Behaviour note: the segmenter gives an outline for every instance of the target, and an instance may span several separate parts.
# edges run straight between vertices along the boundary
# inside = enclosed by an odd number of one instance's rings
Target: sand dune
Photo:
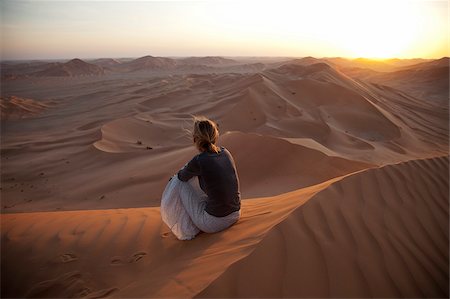
[[[2,62],[0,66],[2,78],[7,77],[12,77],[14,76],[18,77],[26,75],[47,69],[58,65],[58,62],[38,61],[30,61],[28,62],[15,62],[17,63],[12,62],[6,63]]]
[[[306,204],[295,210],[282,222],[270,231],[251,254],[228,268],[223,274],[200,293],[198,297],[421,297],[448,297],[448,158],[443,158],[410,162],[367,171],[346,178],[332,185],[309,200]],[[260,271],[261,262],[268,271]]]
[[[161,222],[158,208],[127,209],[67,212],[11,214],[2,217],[2,266],[10,275],[2,276],[2,296],[38,296],[69,297],[73,296],[152,297],[411,297],[448,297],[448,156],[425,160],[418,160],[360,172],[311,187],[273,197],[243,201],[243,218],[229,230],[213,235],[204,234],[189,242],[177,242]]]
[[[354,171],[374,167],[371,164],[353,161],[338,157],[331,157],[317,150],[276,138],[252,134],[234,132],[223,135],[220,143],[232,152],[237,165],[241,186],[241,190],[243,198],[266,196],[271,196],[316,184]],[[272,159],[264,159],[270,155]]]
[[[432,59],[428,59],[416,58],[406,59],[392,58],[390,59],[386,59],[385,62],[391,65],[393,65],[399,67],[404,67],[417,64],[420,63],[430,61],[432,61]]]
[[[225,146],[233,147],[232,152],[239,157],[243,196],[270,196],[304,187],[332,177],[328,174],[342,175],[359,169],[424,157],[442,155],[448,152],[448,106],[418,99],[392,88],[353,79],[325,63],[301,65],[288,62],[277,68],[251,74],[202,74],[150,76],[146,74],[120,78],[107,75],[87,78],[75,77],[67,81],[48,77],[28,79],[7,84],[5,92],[13,95],[34,96],[53,99],[59,103],[58,108],[46,110],[46,120],[29,119],[16,123],[5,122],[2,138],[2,179],[3,211],[11,212],[156,206],[168,178],[176,172],[196,153],[187,129],[191,126],[191,115],[207,115],[219,123]],[[266,155],[287,169],[288,176],[280,168],[264,178],[265,185],[259,184],[256,177],[270,167]],[[301,166],[309,161],[322,165],[322,169],[308,175]],[[349,161],[336,168],[334,156]],[[248,157],[255,157],[262,162],[256,167],[245,161],[256,161]],[[292,150],[298,155],[285,155]],[[265,154],[254,154],[258,149]],[[227,132],[234,132],[227,139]],[[258,146],[250,145],[253,140]]]
[[[367,82],[371,82],[391,87],[397,89],[415,97],[428,101],[437,101],[448,106],[449,90],[449,57],[444,57],[440,59],[424,61],[411,59],[407,65],[398,62],[399,66],[388,71],[376,71],[369,68],[340,65],[338,68],[344,73],[353,78],[362,79]]]
[[[413,96],[421,98],[425,100],[436,100],[445,102],[448,98],[448,57],[444,57],[436,60],[426,59],[388,59],[379,61],[367,59],[354,59],[352,60],[340,58],[324,58],[316,61],[319,62],[324,62],[329,64],[343,73],[355,79],[386,85],[406,92]]]
[[[401,69],[406,70],[408,69],[413,70],[411,69],[420,70],[428,70],[443,67],[449,67],[450,59],[449,57],[441,57],[443,58],[433,60],[423,61],[419,61],[418,63],[406,65],[401,67]]]
[[[347,59],[339,57],[335,57],[333,58],[324,58],[323,60],[327,61],[337,67],[342,71],[354,68],[367,69],[380,72],[390,72],[398,70],[405,67],[425,62],[432,61],[431,59],[423,59],[419,58],[411,59],[395,59],[397,58],[390,59],[376,60],[365,58]]]
[[[104,74],[104,70],[102,67],[92,64],[91,64],[79,59],[73,59],[65,63],[59,63],[43,70],[31,74],[31,75],[41,77],[61,77],[84,76],[100,75]]]
[[[0,99],[1,119],[5,121],[6,120],[14,120],[32,117],[38,115],[47,109],[55,103],[48,101],[38,101],[31,99],[26,99],[14,96],[10,96],[5,98],[1,97]]]
[[[129,62],[124,63],[111,69],[118,71],[134,72],[151,71],[168,71],[186,73],[203,73],[226,72],[230,73],[235,72],[244,73],[262,71],[265,67],[265,65],[261,63],[243,63],[230,59],[217,56],[195,57],[191,57],[178,59],[162,57],[145,56]]]
[[[365,78],[368,81],[385,85],[401,90],[416,97],[430,101],[440,101],[448,105],[449,93],[449,74],[450,70],[449,60],[448,56],[431,62],[426,62],[411,66],[404,67],[400,70],[388,73],[374,74]]]
[[[116,59],[108,58],[99,58],[101,59],[96,59],[88,62],[105,68],[106,67],[113,67],[118,65],[122,63]]]
[[[142,57],[138,58],[129,62],[123,63],[119,66],[118,66],[121,71],[125,71],[130,72],[144,70],[163,70],[172,69],[176,67],[177,61],[173,59],[164,57],[156,57],[149,55]]]
[[[438,72],[433,82],[425,80],[445,60],[372,61],[305,57],[300,59],[270,58],[236,58],[236,65],[221,57],[188,58],[189,65],[172,58],[145,56],[137,59],[97,60],[106,68],[76,60],[66,63],[56,62],[2,63],[11,76],[2,76],[1,208],[2,296],[7,297],[436,297],[448,297],[448,112],[448,102],[432,98],[431,91],[441,92],[442,75]],[[192,115],[205,115],[218,122],[221,135],[218,142],[231,151],[236,161],[242,192],[242,219],[227,231],[210,235],[202,234],[189,242],[179,242],[161,222],[159,210],[161,194],[169,178],[197,153],[190,132]],[[376,77],[391,78],[394,85],[369,80]],[[44,77],[30,74],[51,69]],[[349,67],[361,67],[349,72]]]
[[[225,58],[218,56],[208,56],[204,57],[191,57],[183,58],[178,60],[181,64],[194,65],[223,65],[238,64],[238,62],[232,59]]]

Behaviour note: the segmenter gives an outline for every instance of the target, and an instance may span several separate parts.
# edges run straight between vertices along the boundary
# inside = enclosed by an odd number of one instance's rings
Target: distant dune
[[[412,65],[433,60],[434,59],[425,59],[419,58],[405,59],[393,58],[391,59],[387,59],[383,61],[386,63],[399,67]]]
[[[59,63],[44,70],[33,73],[32,75],[40,77],[66,77],[85,76],[100,75],[104,74],[104,69],[99,66],[85,62],[79,59],[73,59],[65,63]]]
[[[217,56],[207,56],[205,57],[191,57],[180,59],[179,58],[179,62],[183,64],[194,65],[227,65],[238,64],[238,62],[232,59],[229,59]]]
[[[388,72],[397,70],[401,67],[415,64],[428,61],[424,59],[396,59],[376,60],[365,58],[348,59],[337,57],[333,58],[324,58],[327,62],[331,63],[340,68],[359,68],[368,69],[381,72]]]
[[[450,61],[449,57],[442,57],[442,58],[434,60],[423,61],[416,64],[408,65],[405,66],[400,69],[408,70],[406,69],[423,70],[428,70],[443,67],[449,67],[450,63]]]
[[[450,80],[449,76],[450,72],[450,65],[448,56],[438,60],[437,60],[404,67],[400,70],[386,74],[375,74],[366,78],[366,80],[377,83],[389,86],[403,91],[419,98],[431,100],[436,100],[444,102],[448,102],[449,98],[449,90]]]
[[[56,62],[37,61],[31,61],[27,62],[1,62],[1,73],[2,77],[8,77],[6,76],[14,77],[32,74],[33,73],[56,66],[60,63]]]
[[[160,57],[155,57],[148,55],[150,56],[144,56],[126,63],[122,63],[120,69],[123,70],[129,71],[152,70],[169,70],[174,68],[177,64],[176,60],[170,58]]]
[[[307,57],[296,59],[290,60],[289,63],[290,64],[300,65],[307,66],[320,63],[326,63],[332,65],[332,63],[331,63],[325,59],[320,59],[309,56]]]
[[[102,76],[102,84],[91,80],[71,86],[64,84],[57,86],[51,81],[42,81],[40,96],[61,99],[60,110],[50,109],[47,121],[30,124],[38,132],[17,132],[25,140],[4,138],[4,152],[11,156],[3,178],[6,211],[13,212],[32,210],[137,207],[144,205],[157,206],[167,179],[195,154],[191,139],[183,128],[189,128],[191,115],[208,115],[219,123],[224,144],[230,146],[239,158],[238,168],[241,173],[243,197],[269,196],[294,190],[363,168],[408,160],[445,154],[448,150],[448,106],[417,99],[395,89],[354,79],[325,63],[301,65],[289,61],[280,66],[257,73],[243,74],[237,73],[163,76],[126,78],[117,82],[115,77],[109,82]],[[272,150],[263,152],[272,157],[275,164],[255,163],[259,166],[246,162],[251,154],[245,148],[257,148],[252,143]],[[45,162],[35,158],[34,175],[30,176],[26,159],[18,159],[22,155],[41,157],[47,155],[56,155],[66,159]],[[327,161],[317,173],[301,166]],[[109,179],[92,184],[81,184],[106,175]],[[334,156],[349,161],[336,168]],[[264,173],[268,173],[263,188],[257,178]],[[298,152],[289,162],[285,161],[286,152]],[[15,180],[27,180],[27,188],[22,188]],[[266,171],[278,164],[284,166],[272,173]],[[33,145],[31,154],[26,146],[30,141]],[[120,163],[124,169],[119,172],[114,171]],[[56,193],[65,198],[63,206]],[[64,189],[71,189],[71,193],[59,193]],[[267,160],[262,156],[254,154],[261,161]],[[283,167],[290,174],[283,177]],[[39,128],[48,133],[42,137]]]
[[[353,78],[384,85],[397,89],[415,97],[427,100],[441,101],[442,103],[448,102],[449,94],[449,67],[450,65],[448,57],[444,57],[436,60],[416,59],[392,59],[381,61],[377,61],[366,59],[359,59],[351,60],[340,58],[327,58],[322,60],[337,68],[337,69]]]
[[[122,63],[121,62],[115,59],[107,58],[100,58],[102,59],[98,59],[90,61],[90,63],[97,65],[104,68],[105,67],[113,67],[118,65]]]
[[[49,108],[52,104],[48,101],[38,101],[31,99],[26,99],[14,96],[7,97],[0,97],[1,120],[5,121],[8,120],[14,120],[32,117],[38,115],[45,110]]]

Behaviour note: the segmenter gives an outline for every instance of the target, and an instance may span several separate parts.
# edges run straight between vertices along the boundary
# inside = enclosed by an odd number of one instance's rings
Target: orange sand
[[[365,60],[323,59],[308,58],[284,61],[227,59],[216,57],[177,59],[147,56],[132,61],[105,59],[87,62],[37,63],[3,65],[2,89],[1,198],[1,237],[2,297],[385,297],[449,297],[448,223],[449,203],[448,101],[442,101],[443,61],[387,61],[382,64]],[[188,131],[192,114],[205,115],[217,121],[221,132],[220,144],[228,148],[235,158],[242,190],[242,217],[236,225],[221,233],[200,235],[191,241],[178,241],[161,221],[159,210],[160,197],[169,177],[178,171],[196,152]],[[426,71],[439,77],[435,89],[421,77]],[[416,68],[417,75],[409,86],[406,80]]]

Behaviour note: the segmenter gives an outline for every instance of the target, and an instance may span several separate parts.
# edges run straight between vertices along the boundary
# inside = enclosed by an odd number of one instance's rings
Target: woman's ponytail
[[[213,153],[219,153],[219,147],[215,145],[219,137],[219,133],[217,125],[212,121],[206,118],[202,117],[194,117],[194,128],[193,133],[194,141],[196,145],[199,150],[204,150]]]

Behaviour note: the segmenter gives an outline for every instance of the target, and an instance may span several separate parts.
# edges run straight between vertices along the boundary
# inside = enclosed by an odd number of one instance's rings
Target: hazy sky
[[[412,57],[435,58],[449,55],[449,1],[358,0],[276,1],[114,1],[42,1],[0,0],[2,38],[1,43],[2,59],[85,58],[108,57],[137,57],[146,55],[161,56],[203,56],[210,55],[233,56],[299,56],[388,57],[408,58]]]

